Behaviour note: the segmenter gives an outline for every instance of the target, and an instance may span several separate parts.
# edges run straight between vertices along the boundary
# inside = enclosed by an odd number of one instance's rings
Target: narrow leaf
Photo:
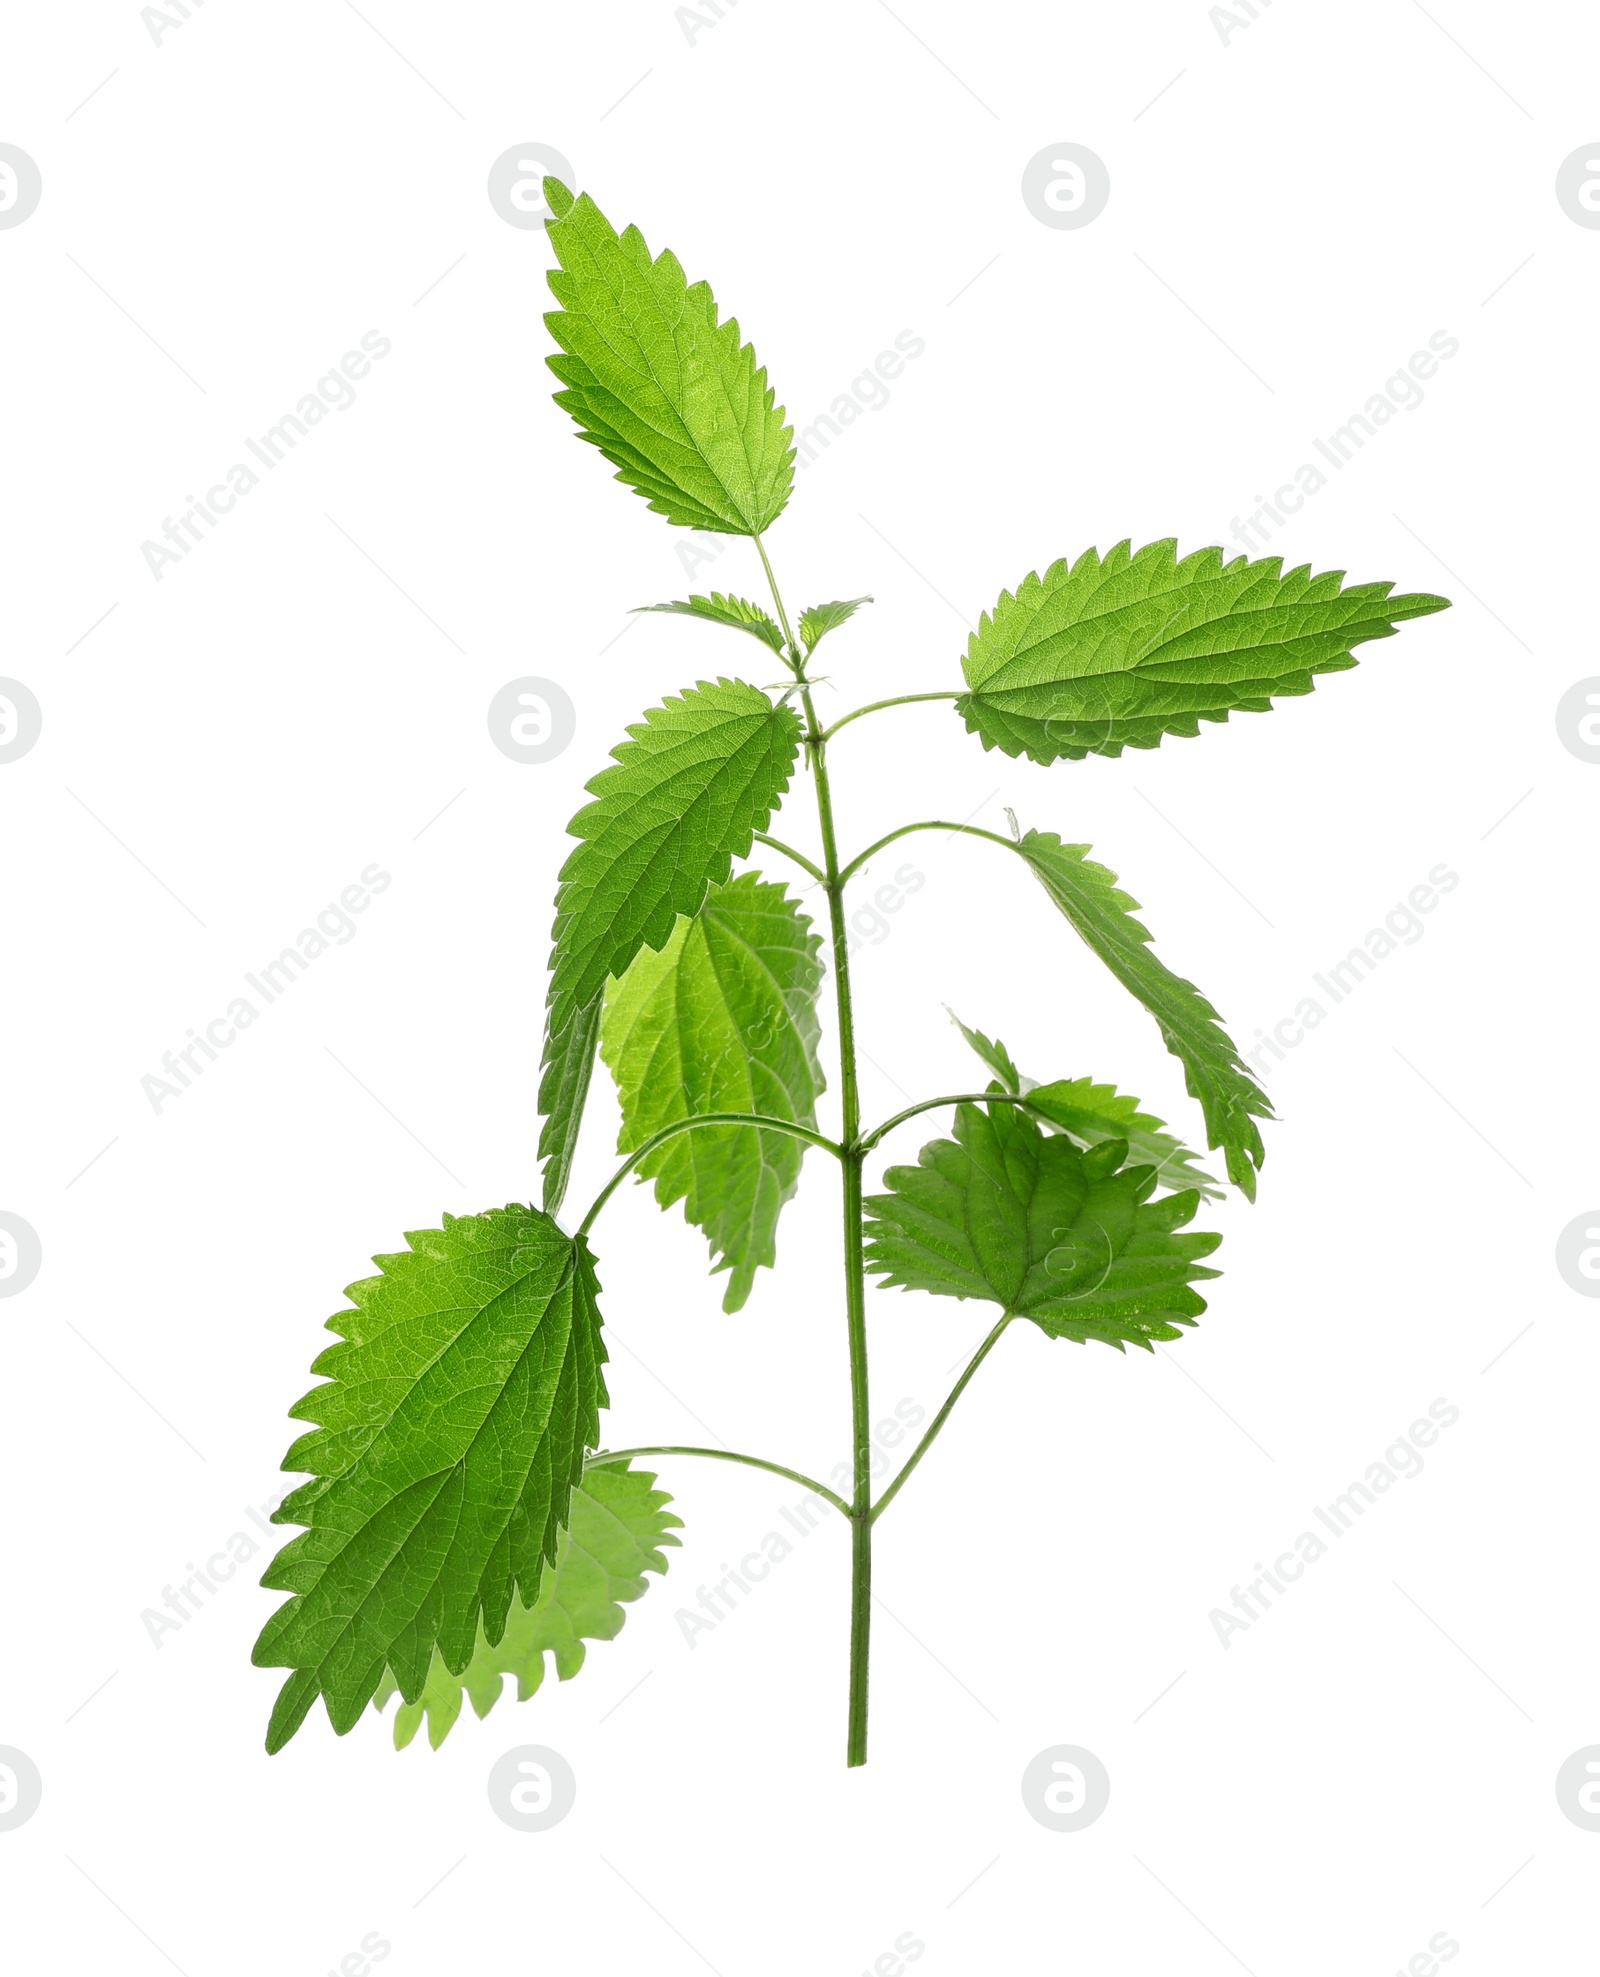
[[[860,606],[874,601],[870,595],[848,600],[838,600],[810,607],[802,611],[799,621],[799,637],[808,654],[813,650],[822,637],[848,620]]]
[[[286,1498],[272,1521],[307,1527],[278,1553],[261,1582],[293,1596],[270,1617],[253,1652],[256,1665],[291,1669],[269,1735],[269,1751],[289,1740],[319,1692],[339,1735],[354,1727],[388,1667],[408,1702],[421,1695],[435,1647],[452,1671],[466,1668],[481,1629],[491,1644],[501,1640],[514,1591],[534,1600],[606,1400],[596,1283],[591,1251],[536,1208],[512,1205],[407,1234],[408,1251],[375,1258],[380,1273],[346,1289],[352,1305],[327,1321],[341,1341],[322,1353],[311,1370],[328,1378],[290,1409],[292,1417],[318,1424],[289,1448],[283,1467],[312,1477]]]
[[[1392,597],[1388,581],[1342,587],[1341,570],[1313,577],[1307,564],[1283,574],[1281,558],[1225,560],[1214,546],[1178,559],[1175,540],[1166,538],[1132,553],[1126,539],[1102,557],[1092,548],[1070,565],[1063,559],[1004,593],[971,636],[963,668],[970,691],[955,703],[966,724],[987,746],[1043,763],[1156,746],[1165,735],[1198,735],[1200,721],[1225,721],[1233,711],[1267,711],[1275,698],[1310,693],[1316,675],[1353,668],[1355,645],[1392,635],[1398,622],[1448,608],[1449,600],[1428,593]]]
[[[436,1648],[421,1697],[397,1709],[393,1735],[396,1749],[409,1745],[426,1716],[430,1746],[437,1749],[459,1717],[465,1696],[482,1720],[502,1697],[505,1675],[515,1675],[518,1701],[527,1701],[543,1684],[547,1652],[553,1655],[558,1679],[570,1680],[584,1665],[587,1640],[613,1640],[626,1621],[622,1604],[640,1599],[647,1589],[646,1573],[665,1574],[664,1547],[677,1547],[681,1520],[666,1508],[671,1496],[654,1488],[655,1476],[623,1462],[588,1465],[571,1495],[569,1521],[560,1534],[554,1565],[545,1573],[532,1606],[514,1600],[501,1642],[491,1646],[481,1626],[473,1655],[465,1670],[453,1675]],[[399,1691],[392,1675],[386,1672],[372,1706],[381,1712]]]
[[[608,987],[601,1027],[601,1052],[616,1081],[624,1112],[618,1151],[630,1151],[666,1124],[709,1111],[749,1111],[815,1127],[815,1100],[823,1089],[816,1001],[822,976],[821,939],[782,886],[746,872],[726,886],[713,886],[697,916],[681,919],[661,952],[641,951],[623,978]],[[745,1304],[757,1266],[775,1264],[775,1230],[781,1207],[796,1192],[805,1144],[789,1134],[724,1124],[675,1135],[639,1164],[639,1178],[655,1177],[657,1200],[664,1208],[682,1199],[687,1219],[707,1233],[718,1269],[732,1272],[722,1307],[730,1313]]]
[[[763,829],[788,782],[798,749],[800,726],[792,710],[744,683],[724,679],[688,690],[647,713],[587,787],[593,798],[568,827],[581,841],[562,868],[553,935],[541,1104],[547,1121],[540,1145],[547,1158],[547,1207],[559,1204],[586,1093],[600,999],[608,977],[623,974],[641,948],[665,946],[679,914],[697,913],[709,885],[727,878],[733,857],[747,854],[755,831]]]
[[[1133,916],[1139,902],[1118,889],[1117,875],[1088,858],[1089,846],[1064,844],[1055,834],[1030,831],[1016,844],[1053,901],[1111,972],[1154,1016],[1167,1047],[1184,1066],[1188,1091],[1203,1107],[1210,1147],[1224,1149],[1229,1179],[1252,1201],[1264,1150],[1255,1119],[1273,1117],[1270,1101],[1249,1073],[1211,1005],[1193,984],[1171,972],[1151,951],[1149,931]]]
[[[759,606],[745,599],[714,592],[707,596],[693,594],[686,600],[676,600],[644,607],[635,607],[635,611],[687,615],[745,631],[757,638],[779,656],[784,654],[785,643],[781,629],[768,613]]]
[[[1029,1318],[1051,1337],[1153,1348],[1153,1341],[1177,1338],[1207,1307],[1192,1284],[1219,1274],[1201,1263],[1221,1242],[1217,1233],[1178,1234],[1194,1215],[1198,1197],[1189,1190],[1150,1200],[1158,1179],[1150,1166],[1126,1167],[1126,1143],[1111,1141],[1085,1153],[1065,1137],[1046,1134],[1019,1106],[966,1104],[957,1109],[954,1140],[936,1140],[923,1148],[916,1167],[891,1167],[884,1176],[889,1192],[867,1200],[867,1267],[888,1285],[996,1302],[1008,1314]]]
[[[545,178],[544,193],[554,217],[546,230],[560,264],[547,278],[561,308],[544,318],[560,350],[546,360],[564,387],[554,397],[628,484],[673,524],[718,532],[758,535],[783,511],[792,485],[792,434],[750,346],[741,343],[737,321],[720,322],[711,290],[703,281],[691,286],[670,251],[653,259],[640,232],[631,226],[619,237],[588,195],[575,196],[555,178]]]

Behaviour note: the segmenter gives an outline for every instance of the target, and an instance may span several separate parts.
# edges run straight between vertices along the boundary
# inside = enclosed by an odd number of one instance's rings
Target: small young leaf
[[[426,1715],[430,1745],[437,1749],[460,1715],[464,1695],[483,1719],[501,1698],[505,1674],[516,1676],[518,1701],[527,1701],[541,1686],[550,1652],[560,1680],[570,1680],[585,1664],[585,1640],[613,1640],[624,1625],[623,1603],[639,1599],[647,1589],[646,1573],[666,1573],[665,1547],[678,1547],[681,1520],[666,1508],[671,1496],[654,1488],[655,1476],[624,1462],[588,1465],[572,1492],[568,1524],[561,1532],[553,1566],[545,1572],[532,1607],[514,1600],[501,1641],[492,1647],[481,1627],[473,1656],[463,1672],[452,1675],[436,1648],[421,1697],[397,1709],[393,1735],[396,1749],[409,1745]],[[372,1705],[380,1713],[399,1689],[387,1670]]]
[[[917,1167],[891,1167],[883,1177],[890,1192],[867,1200],[867,1268],[892,1285],[956,1297],[992,1300],[1009,1314],[1029,1318],[1051,1337],[1153,1348],[1153,1341],[1177,1338],[1207,1307],[1192,1284],[1219,1274],[1201,1263],[1221,1242],[1216,1233],[1178,1234],[1198,1207],[1193,1190],[1148,1200],[1158,1181],[1152,1167],[1123,1167],[1126,1143],[1113,1141],[1084,1153],[1066,1137],[1047,1135],[1016,1105],[958,1106],[954,1140],[935,1140],[922,1149]]]
[[[1111,972],[1154,1016],[1169,1051],[1183,1063],[1188,1091],[1203,1107],[1210,1147],[1224,1150],[1229,1179],[1252,1201],[1264,1150],[1255,1119],[1273,1117],[1270,1101],[1250,1075],[1212,1006],[1193,984],[1172,973],[1151,953],[1149,931],[1133,916],[1139,902],[1118,889],[1117,875],[1088,858],[1089,846],[1064,844],[1055,834],[1030,831],[1016,844],[1056,905]]]
[[[874,601],[870,595],[848,600],[839,600],[810,607],[802,611],[799,621],[799,637],[807,652],[813,650],[822,637],[848,620],[861,605]]]
[[[277,1554],[261,1583],[293,1596],[270,1617],[253,1651],[255,1665],[291,1669],[269,1731],[269,1752],[289,1741],[320,1691],[339,1735],[353,1728],[389,1667],[408,1702],[421,1695],[435,1646],[449,1669],[465,1669],[479,1635],[500,1641],[515,1589],[532,1602],[567,1515],[570,1492],[598,1435],[598,1409],[606,1404],[596,1278],[587,1242],[565,1235],[542,1211],[516,1204],[407,1234],[408,1251],[375,1258],[380,1274],[347,1287],[352,1306],[327,1321],[341,1340],[321,1354],[311,1370],[329,1377],[292,1408],[291,1416],[319,1424],[290,1447],[282,1467],[312,1476],[283,1501],[272,1521],[307,1526]]]
[[[554,396],[627,484],[673,524],[717,532],[759,535],[783,511],[792,485],[792,432],[735,320],[719,324],[716,303],[704,281],[690,286],[670,251],[652,259],[641,233],[631,226],[619,237],[588,195],[576,197],[555,178],[544,179],[544,194],[554,216],[546,231],[560,264],[547,278],[561,309],[544,318],[561,351],[546,360],[565,388]]]
[[[745,855],[787,786],[799,746],[800,723],[791,708],[740,682],[724,679],[688,690],[647,713],[587,787],[594,798],[568,825],[581,842],[562,867],[554,929],[540,1104],[547,1118],[539,1147],[547,1159],[546,1204],[553,1211],[561,1197],[592,1064],[598,1005],[608,977],[624,973],[642,946],[663,947],[679,915],[697,913],[710,884],[727,878],[733,857]]]
[[[1028,1095],[1030,1111],[1057,1131],[1066,1132],[1086,1149],[1113,1138],[1127,1141],[1133,1161],[1155,1165],[1162,1185],[1172,1188],[1192,1187],[1203,1198],[1222,1199],[1224,1194],[1210,1175],[1198,1165],[1191,1150],[1165,1130],[1163,1120],[1141,1111],[1139,1100],[1109,1084],[1096,1084],[1088,1078],[1055,1081],[1047,1086],[1018,1072],[1003,1044],[965,1026],[952,1013],[952,1020],[981,1059],[993,1070],[1004,1091]]]
[[[749,632],[781,657],[786,649],[781,629],[764,609],[745,599],[713,592],[709,597],[693,594],[686,600],[676,600],[644,607],[635,607],[635,611],[687,615]]]
[[[1313,577],[1308,564],[1282,574],[1282,558],[1225,560],[1214,546],[1177,559],[1175,541],[1167,538],[1132,552],[1126,539],[1102,557],[1092,548],[1070,566],[1063,559],[1002,595],[971,637],[963,668],[970,691],[956,702],[957,710],[986,746],[1042,763],[1156,746],[1166,734],[1196,736],[1201,720],[1224,722],[1232,711],[1267,711],[1273,698],[1310,693],[1317,674],[1353,668],[1356,644],[1393,635],[1398,622],[1448,608],[1449,600],[1428,593],[1391,597],[1388,581],[1341,588],[1340,570]]]
[[[816,1126],[815,1100],[823,1089],[816,1001],[822,975],[819,937],[783,887],[746,872],[725,886],[713,886],[697,916],[681,919],[661,952],[641,951],[622,979],[609,984],[601,1027],[601,1051],[618,1087],[624,1116],[618,1151],[626,1152],[675,1120],[713,1111],[745,1111]],[[654,1177],[661,1207],[683,1199],[687,1220],[706,1231],[719,1269],[732,1271],[722,1309],[733,1313],[745,1304],[757,1266],[775,1264],[775,1231],[780,1210],[797,1188],[805,1143],[788,1134],[724,1124],[675,1135],[639,1164],[639,1178]]]

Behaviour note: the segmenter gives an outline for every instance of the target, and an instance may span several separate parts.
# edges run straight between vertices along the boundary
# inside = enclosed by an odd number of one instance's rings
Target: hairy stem
[[[701,1114],[674,1121],[650,1136],[638,1147],[632,1150],[595,1199],[576,1232],[580,1236],[586,1236],[607,1201],[630,1172],[661,1143],[683,1132],[705,1127],[732,1124],[752,1126],[793,1136],[822,1147],[842,1158],[843,1150],[839,1144],[819,1132],[794,1122],[770,1116],[731,1111]]]
[[[737,1463],[777,1474],[796,1482],[833,1505],[847,1519],[854,1518],[850,1505],[827,1486],[792,1468],[747,1454],[690,1446],[663,1445],[657,1446],[598,1451],[586,1459],[585,1468],[597,1467],[635,1457],[674,1456],[694,1456]]]
[[[871,1434],[865,1311],[865,1275],[862,1224],[862,1151],[858,1144],[860,1114],[847,936],[830,785],[826,763],[826,738],[818,724],[800,648],[794,636],[760,535],[754,538],[789,648],[806,718],[806,745],[814,777],[829,907],[839,1043],[842,1128],[838,1150],[843,1166],[843,1253],[852,1413],[852,1460],[853,1468],[851,1633],[846,1764],[858,1767],[866,1762],[871,1601]]]
[[[995,1091],[948,1095],[921,1101],[894,1115],[860,1139],[861,1151],[868,1153],[892,1130],[916,1115],[938,1107],[963,1104],[1009,1103],[1026,1106],[1031,1102],[1028,1094]]]
[[[806,856],[787,844],[766,833],[756,832],[753,836],[754,841],[764,844],[788,857],[821,884],[827,885],[827,874]]]
[[[963,1372],[917,1446],[870,1513],[869,1523],[876,1520],[903,1486],[938,1434],[962,1393],[988,1354],[1011,1322],[1014,1314],[1005,1313],[986,1337]]]
[[[903,825],[875,842],[847,864],[838,875],[841,886],[875,855],[898,838],[916,831],[932,830],[973,835],[998,844],[1009,850],[1015,850],[1016,846],[1012,840],[998,834],[970,824],[936,820],[930,820]]]
[[[892,707],[919,702],[959,699],[960,694],[956,689],[897,696],[867,704],[843,716],[824,731],[822,738],[825,742],[832,739],[844,726],[866,715]]]

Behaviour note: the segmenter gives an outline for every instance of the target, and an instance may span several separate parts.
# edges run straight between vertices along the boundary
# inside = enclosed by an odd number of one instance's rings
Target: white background
[[[43,1271],[0,1311],[0,1738],[39,1765],[43,1807],[0,1841],[0,1932],[17,1971],[319,1976],[377,1932],[393,1969],[855,1974],[912,1933],[925,1971],[1390,1973],[1446,1931],[1463,1973],[1585,1967],[1599,1838],[1561,1815],[1555,1770],[1599,1735],[1592,1546],[1597,1312],[1557,1275],[1556,1236],[1597,1200],[1590,907],[1597,770],[1560,746],[1555,703],[1593,672],[1594,233],[1562,214],[1553,176],[1594,131],[1600,32],[1581,9],[1282,1],[1224,40],[1198,0],[1115,9],[745,2],[691,38],[664,0],[591,9],[210,2],[156,42],[129,0],[10,18],[0,134],[39,161],[44,201],[0,242],[4,288],[6,671],[39,696],[43,739],[0,773],[8,947],[1,1205],[39,1230]],[[797,424],[824,409],[905,329],[927,350],[804,474],[770,544],[790,605],[871,591],[877,603],[824,647],[824,711],[955,683],[967,624],[1029,570],[1123,537],[1216,543],[1439,329],[1461,350],[1280,535],[1286,557],[1455,598],[1304,698],[1150,752],[1045,769],[985,753],[942,703],[855,725],[833,751],[847,847],[919,814],[1019,820],[1092,843],[1143,904],[1162,956],[1205,988],[1246,1047],[1442,860],[1460,886],[1274,1074],[1260,1203],[1210,1209],[1225,1269],[1199,1330],[1148,1359],[1011,1332],[879,1533],[871,1765],[844,1770],[847,1538],[836,1522],[691,1650],[673,1617],[799,1493],[723,1464],[662,1465],[686,1529],[670,1570],[575,1680],[397,1755],[377,1720],[336,1741],[319,1711],[281,1757],[261,1750],[278,1673],[251,1669],[266,1551],[157,1648],[140,1617],[270,1497],[325,1317],[401,1231],[533,1193],[542,968],[566,820],[627,721],[694,677],[775,670],[733,634],[625,611],[688,590],[675,532],[617,484],[549,401],[544,242],[491,210],[489,164],[527,140],[556,146],[614,221],[635,221],[736,313]],[[611,1443],[721,1440],[826,1472],[849,1439],[832,1174],[813,1161],[750,1306],[725,1318],[699,1235],[627,1189],[596,1230],[611,1344]],[[1025,876],[983,844],[922,836],[903,848],[925,880],[857,965],[869,1118],[974,1075],[941,1005],[1004,1037],[1032,1075],[1111,1077],[1197,1136],[1179,1067]],[[140,1083],[374,860],[393,883],[333,951],[158,1116]],[[157,583],[139,549],[374,328],[392,353],[215,531]],[[1208,1617],[1441,1396],[1460,1421],[1269,1614],[1223,1647]],[[981,1308],[893,1293],[872,1300],[875,1410],[936,1403],[988,1321]],[[579,710],[576,743],[546,767],[518,766],[489,745],[486,703],[521,673],[559,680]],[[576,1810],[548,1834],[511,1831],[485,1798],[493,1759],[529,1741],[555,1746],[578,1773]],[[1110,1810],[1084,1833],[1048,1832],[1022,1805],[1022,1767],[1059,1742],[1093,1749],[1112,1776]],[[1039,225],[1018,191],[1027,160],[1068,139],[1107,161],[1110,206],[1081,232]],[[614,1105],[598,1093],[569,1199],[579,1212],[613,1164]],[[695,583],[758,593],[754,553],[736,541]],[[784,830],[813,843],[802,776]]]

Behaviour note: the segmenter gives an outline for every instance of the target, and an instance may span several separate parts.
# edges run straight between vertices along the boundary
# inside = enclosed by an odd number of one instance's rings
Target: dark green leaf
[[[713,886],[697,916],[681,919],[661,952],[641,951],[623,978],[609,986],[601,1028],[601,1051],[616,1081],[624,1112],[618,1151],[629,1151],[675,1120],[715,1111],[753,1112],[815,1127],[815,1100],[823,1089],[816,1001],[821,978],[820,939],[783,887],[746,872],[725,886]],[[655,1177],[657,1201],[664,1207],[683,1199],[688,1220],[706,1232],[719,1268],[732,1271],[722,1307],[730,1313],[744,1305],[758,1265],[773,1266],[778,1213],[797,1188],[805,1143],[785,1133],[724,1124],[675,1135],[640,1163],[639,1178]]]
[[[1089,846],[1064,844],[1055,834],[1029,831],[1016,845],[1052,899],[1091,949],[1156,1020],[1168,1048],[1184,1065],[1188,1090],[1203,1108],[1210,1147],[1223,1148],[1230,1180],[1252,1201],[1264,1151],[1255,1118],[1272,1118],[1271,1102],[1251,1077],[1213,1007],[1193,984],[1169,971],[1151,952],[1149,931],[1133,916],[1139,902],[1118,889],[1117,875],[1088,858]]]
[[[716,304],[706,283],[690,284],[670,251],[652,259],[641,233],[631,226],[619,237],[588,195],[576,197],[556,179],[546,178],[543,192],[554,216],[547,233],[561,266],[547,277],[561,309],[544,318],[561,351],[546,360],[565,388],[554,396],[625,481],[673,524],[718,532],[758,535],[782,512],[792,485],[792,432],[735,320],[719,324]]]
[[[570,1680],[585,1664],[585,1640],[613,1640],[624,1625],[623,1603],[639,1599],[647,1589],[646,1573],[666,1573],[665,1547],[677,1547],[681,1520],[666,1508],[671,1496],[654,1488],[655,1476],[623,1462],[589,1464],[572,1492],[568,1524],[561,1532],[553,1566],[545,1572],[532,1607],[514,1600],[501,1642],[491,1646],[481,1626],[473,1656],[464,1671],[452,1674],[436,1649],[421,1697],[397,1709],[393,1738],[397,1750],[409,1744],[426,1715],[430,1745],[437,1749],[460,1716],[464,1695],[482,1720],[501,1698],[506,1674],[515,1675],[518,1701],[527,1701],[541,1686],[550,1652],[560,1680]],[[381,1712],[399,1689],[387,1672],[372,1705]]]
[[[596,1280],[590,1249],[535,1208],[513,1205],[407,1234],[408,1251],[374,1258],[381,1273],[347,1288],[353,1306],[327,1321],[341,1341],[322,1353],[311,1370],[328,1378],[291,1409],[291,1416],[319,1424],[292,1445],[282,1466],[313,1477],[286,1497],[273,1521],[307,1526],[277,1554],[261,1583],[293,1595],[268,1621],[254,1650],[255,1665],[291,1668],[268,1734],[269,1751],[289,1741],[320,1691],[337,1733],[353,1728],[388,1667],[408,1702],[421,1695],[435,1646],[450,1670],[466,1668],[482,1627],[488,1641],[500,1641],[515,1589],[531,1602],[567,1517],[570,1492],[598,1435],[598,1408],[606,1404]]]
[[[1008,1314],[1029,1318],[1051,1336],[1123,1346],[1176,1338],[1206,1307],[1193,1283],[1219,1274],[1200,1263],[1221,1241],[1215,1233],[1177,1234],[1192,1218],[1199,1200],[1192,1190],[1149,1199],[1158,1182],[1153,1167],[1123,1167],[1126,1143],[1111,1140],[1085,1153],[1064,1136],[1045,1134],[1020,1106],[998,1104],[957,1108],[954,1140],[936,1140],[923,1148],[916,1167],[891,1167],[883,1178],[890,1192],[867,1200],[867,1267],[890,1285],[995,1302]]]
[[[648,612],[686,615],[749,632],[781,657],[786,649],[783,634],[771,616],[759,606],[745,599],[713,592],[710,596],[692,595],[686,600],[677,600],[644,607],[635,607],[638,612]]]
[[[1448,600],[1427,593],[1391,597],[1388,581],[1341,588],[1343,571],[1313,577],[1307,565],[1282,574],[1282,558],[1225,560],[1214,546],[1177,560],[1175,541],[1167,538],[1132,553],[1126,539],[1102,557],[1091,548],[1069,567],[1064,559],[1003,594],[970,640],[963,668],[969,689],[956,708],[984,744],[1043,763],[1155,746],[1166,734],[1196,736],[1201,720],[1224,721],[1232,711],[1266,711],[1278,697],[1310,693],[1315,675],[1352,668],[1356,644],[1392,635],[1398,622],[1448,608]]]
[[[800,729],[795,713],[749,685],[724,679],[688,690],[646,714],[587,787],[596,800],[579,812],[568,829],[582,840],[562,868],[554,930],[541,1104],[551,1103],[541,1144],[563,1189],[593,1053],[592,1023],[608,976],[623,974],[641,948],[665,946],[679,915],[697,913],[710,884],[727,878],[733,857],[745,855],[786,788],[797,753]]]
[[[598,1043],[601,1000],[597,995],[586,1007],[573,1013],[559,1036],[546,1035],[538,1102],[543,1121],[538,1147],[539,1158],[545,1162],[542,1201],[545,1211],[552,1215],[559,1213],[569,1180]]]
[[[848,620],[861,605],[874,601],[870,595],[848,600],[838,600],[807,608],[801,614],[799,621],[799,637],[807,652],[813,650],[822,637]]]

